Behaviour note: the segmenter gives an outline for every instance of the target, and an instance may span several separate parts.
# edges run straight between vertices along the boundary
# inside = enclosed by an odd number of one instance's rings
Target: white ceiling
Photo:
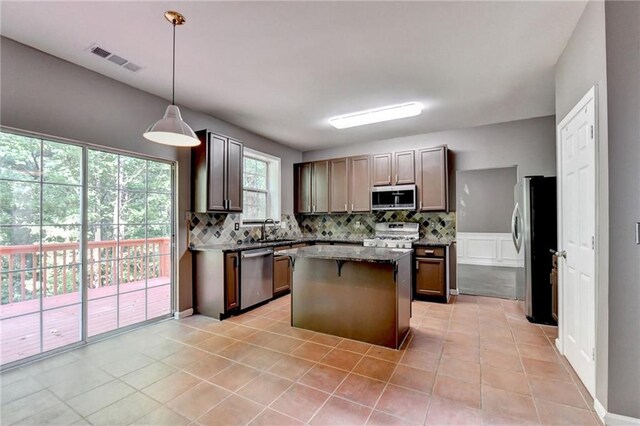
[[[171,87],[171,25],[164,20],[163,11],[176,8],[187,17],[186,25],[177,29],[177,50],[176,103],[204,112],[304,151],[333,146],[554,114],[554,66],[585,7],[584,1],[524,2],[147,2],[13,2],[1,1],[1,34],[10,38],[169,100]],[[331,116],[408,101],[421,101],[427,109],[418,117],[343,130],[333,129],[326,120]],[[128,71],[85,51],[94,42],[146,68],[136,74]]]

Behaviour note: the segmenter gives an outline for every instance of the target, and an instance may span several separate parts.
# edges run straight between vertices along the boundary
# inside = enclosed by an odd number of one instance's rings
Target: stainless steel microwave
[[[416,210],[416,185],[401,185],[399,186],[391,186],[373,187],[371,190],[371,202],[372,210]]]

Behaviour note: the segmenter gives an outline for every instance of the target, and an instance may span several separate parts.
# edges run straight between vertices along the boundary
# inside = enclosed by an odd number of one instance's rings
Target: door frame
[[[594,237],[595,241],[594,256],[594,271],[593,275],[594,283],[594,327],[592,331],[594,338],[594,387],[592,397],[596,399],[598,360],[597,352],[598,340],[597,327],[600,320],[608,322],[608,318],[598,318],[599,290],[601,284],[599,277],[600,270],[599,251],[601,236],[599,223],[601,218],[600,205],[599,175],[600,171],[600,143],[599,120],[598,86],[594,85],[559,123],[556,127],[557,198],[557,236],[558,246],[557,251],[563,251],[562,240],[562,195],[562,155],[561,132],[568,122],[592,100],[594,104],[594,196]],[[565,338],[564,315],[566,298],[564,294],[565,288],[563,281],[564,273],[564,266],[563,262],[558,262],[558,336],[555,342],[560,354],[565,355],[564,346]]]

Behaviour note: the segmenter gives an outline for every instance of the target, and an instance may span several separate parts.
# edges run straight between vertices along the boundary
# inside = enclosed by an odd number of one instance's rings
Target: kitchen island
[[[408,333],[411,310],[411,288],[412,284],[411,257],[412,249],[391,249],[356,246],[311,246],[302,248],[284,250],[279,254],[291,256],[293,268],[291,315],[292,326],[397,349],[401,346]]]

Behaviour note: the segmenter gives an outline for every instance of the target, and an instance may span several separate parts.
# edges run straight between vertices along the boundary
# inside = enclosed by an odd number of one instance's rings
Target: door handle
[[[517,252],[519,253],[521,248],[520,239],[521,236],[518,233],[518,210],[519,206],[516,202],[512,215],[511,224],[511,230],[513,242]]]

